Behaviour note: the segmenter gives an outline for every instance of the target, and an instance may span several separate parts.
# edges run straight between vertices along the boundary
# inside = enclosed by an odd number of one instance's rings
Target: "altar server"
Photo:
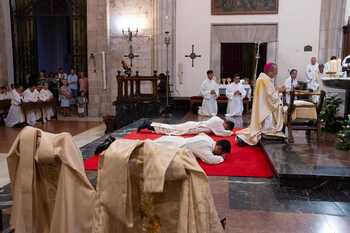
[[[185,148],[192,152],[196,157],[200,159],[204,162],[208,164],[219,164],[225,161],[225,154],[231,152],[231,145],[229,141],[225,140],[221,140],[216,142],[210,137],[205,134],[201,134],[190,138],[186,138],[175,136],[164,136],[155,140],[156,143],[168,146],[173,146],[179,148]]]
[[[294,91],[298,86],[298,80],[297,76],[298,72],[296,69],[292,69],[290,72],[290,77],[288,77],[285,81],[284,86],[286,90],[286,101],[289,105],[290,99],[290,92]]]
[[[317,62],[316,57],[312,57],[311,59],[311,63],[309,64],[308,65],[306,71],[306,77],[308,88],[309,89],[314,91],[318,90],[319,86],[319,84],[317,80],[318,65],[320,65]]]
[[[227,88],[226,95],[228,99],[227,112],[226,116],[228,117],[237,116],[242,116],[243,110],[244,110],[243,103],[243,99],[245,98],[246,94],[245,90],[243,86],[240,82],[240,78],[237,74],[234,79],[234,82],[230,84]]]
[[[23,102],[26,103],[34,103],[38,102],[39,98],[39,96],[36,90],[36,86],[37,85],[33,84],[23,92]],[[36,123],[38,119],[37,112],[34,110],[26,113],[27,123],[28,124],[32,126],[34,126]]]
[[[42,102],[48,102],[52,101],[54,97],[53,96],[52,92],[48,89],[48,83],[45,83],[43,87],[40,91],[39,98]],[[43,111],[44,116],[43,117],[43,122],[50,121],[53,116],[54,116],[54,112],[52,107],[50,105],[49,107],[45,107],[45,108]]]
[[[18,124],[23,123],[25,120],[24,116],[21,109],[21,105],[23,98],[22,99],[22,94],[23,88],[20,86],[18,86],[12,90],[11,97],[11,106],[9,110],[8,114],[4,121],[5,121],[5,125],[8,127],[13,127]]]
[[[237,132],[237,140],[240,145],[247,144],[252,146],[257,144],[260,140],[262,135],[264,135],[275,138],[286,138],[282,131],[284,124],[283,105],[279,95],[279,92],[285,91],[285,87],[282,87],[277,90],[274,85],[273,79],[276,77],[278,71],[277,69],[277,65],[273,63],[270,63],[265,65],[263,74],[262,72],[256,82],[256,86],[254,90],[253,106],[251,119],[250,126],[247,128]]]
[[[217,103],[217,98],[219,94],[219,87],[217,83],[214,78],[214,74],[212,70],[208,70],[210,71],[207,71],[207,78],[202,84],[200,89],[200,93],[203,98],[202,106],[199,109],[198,114],[204,116],[213,116],[217,115],[218,108]]]
[[[144,122],[138,129],[138,133],[143,129],[148,129],[157,133],[157,134],[174,135],[176,136],[189,134],[212,133],[218,136],[230,136],[234,133],[232,131],[234,127],[234,123],[232,121],[224,120],[216,116],[209,118],[209,120],[196,122],[197,121],[190,121],[180,124],[166,124],[154,122]]]

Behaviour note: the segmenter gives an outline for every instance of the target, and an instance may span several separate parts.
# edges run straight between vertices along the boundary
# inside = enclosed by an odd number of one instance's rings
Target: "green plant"
[[[348,119],[345,119],[344,122],[343,128],[337,135],[337,141],[336,148],[338,149],[347,151],[350,150],[350,116],[349,114]]]
[[[322,123],[323,130],[328,132],[332,132],[335,133],[342,129],[341,128],[342,124],[339,119],[337,119],[336,115],[339,111],[339,107],[342,102],[342,100],[336,96],[332,96],[327,98],[326,97],[324,104],[323,109],[320,114],[320,118]]]

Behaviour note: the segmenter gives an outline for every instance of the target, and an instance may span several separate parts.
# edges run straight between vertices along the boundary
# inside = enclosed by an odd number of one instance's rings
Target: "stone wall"
[[[126,30],[130,25],[132,30],[134,24],[138,25],[139,32],[137,37],[133,38],[132,44],[134,54],[139,55],[133,61],[133,71],[139,71],[140,75],[144,75],[149,76],[153,74],[153,70],[160,72],[166,73],[166,47],[164,43],[165,32],[170,30],[171,40],[171,45],[169,48],[169,66],[171,78],[175,79],[175,69],[174,65],[175,45],[174,41],[175,37],[174,31],[175,25],[175,0],[87,0],[88,4],[88,42],[90,95],[89,114],[92,116],[101,116],[115,113],[112,103],[117,98],[117,83],[115,78],[118,70],[121,70],[121,61],[124,60],[129,64],[129,60],[123,56],[129,53],[129,43],[122,34],[122,29]],[[107,88],[103,89],[102,64],[101,51],[106,52],[106,64]],[[144,92],[150,91],[150,86],[146,85],[142,87]],[[94,59],[90,58],[90,54],[94,54]],[[137,23],[133,23],[136,19]]]

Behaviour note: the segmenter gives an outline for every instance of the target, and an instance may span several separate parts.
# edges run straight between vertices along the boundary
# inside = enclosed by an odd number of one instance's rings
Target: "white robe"
[[[223,125],[224,124],[224,120],[216,116],[215,116],[208,119],[210,120],[200,122],[190,121],[180,124],[172,124],[174,125],[159,123],[152,123],[151,126],[153,126],[157,134],[174,135],[178,136],[181,135],[192,134],[209,133],[213,133],[218,136],[230,136],[234,133],[230,130],[226,130]]]
[[[32,92],[28,87],[23,93],[23,102],[27,103],[34,102],[34,103],[38,101],[38,97],[39,97],[36,90]],[[36,111],[31,111],[26,114],[27,122],[29,125],[33,126],[35,125],[38,118],[37,113]]]
[[[252,89],[250,85],[248,84],[242,84],[242,85],[244,89],[246,94],[245,97],[249,99],[249,101],[251,101],[252,93]]]
[[[39,94],[39,98],[41,101],[46,102],[52,99],[53,97],[53,95],[51,91],[49,90],[42,89]],[[52,107],[48,107],[43,110],[44,117],[44,121],[48,120],[49,122],[54,115],[54,112]]]
[[[208,164],[218,164],[224,162],[224,158],[222,156],[214,155],[213,153],[216,143],[213,139],[208,136],[204,134],[201,134],[194,137],[189,138],[185,138],[176,136],[163,136],[153,141],[163,145],[172,146],[178,148],[185,148],[192,152],[196,157],[200,159],[204,162]]]
[[[219,95],[219,87],[215,80],[213,79],[211,80],[207,79],[202,83],[200,90],[200,93],[203,98],[202,106],[199,109],[198,114],[204,116],[213,116],[217,115],[218,108],[217,103],[217,98]],[[212,95],[210,91],[215,91],[216,95]]]
[[[233,83],[229,85],[227,89],[226,95],[228,99],[227,112],[226,116],[228,117],[237,116],[242,116],[243,110],[244,110],[243,103],[243,99],[245,98],[246,94],[246,92],[244,88],[240,83],[236,84],[237,83]],[[235,95],[236,91],[240,93],[240,95]]]
[[[307,66],[306,73],[306,77],[308,88],[309,89],[314,90],[312,91],[317,91],[319,87],[319,84],[317,80],[318,66],[320,66],[316,63],[315,65],[310,64]]]
[[[296,79],[292,80],[292,78],[290,77],[286,79],[284,85],[286,89],[287,94],[286,95],[286,103],[290,104],[290,96],[289,92],[290,92],[295,89],[298,85],[298,80]]]
[[[11,96],[11,106],[9,110],[8,114],[5,120],[5,125],[8,127],[12,127],[16,125],[24,122],[25,120],[24,116],[21,109],[22,98],[19,93],[15,90],[13,90]]]

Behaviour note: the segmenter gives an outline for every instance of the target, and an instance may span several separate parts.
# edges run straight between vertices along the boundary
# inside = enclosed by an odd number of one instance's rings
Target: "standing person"
[[[70,108],[71,102],[72,97],[71,90],[68,85],[68,81],[67,80],[63,80],[63,84],[61,88],[60,89],[60,96],[61,106],[63,111],[63,115],[65,116],[69,116],[70,112]]]
[[[52,101],[54,97],[52,93],[49,89],[48,87],[48,83],[45,83],[43,87],[40,91],[39,95],[39,99],[43,102],[48,102]],[[45,107],[45,108],[43,111],[43,122],[50,121],[53,116],[54,116],[54,112],[52,107],[50,105],[49,107]]]
[[[83,91],[85,92],[85,96],[88,96],[88,94],[87,94],[89,89],[88,84],[88,78],[85,74],[84,72],[80,72],[79,81],[79,88],[80,92]]]
[[[75,104],[75,101],[78,96],[78,76],[76,74],[75,70],[72,68],[70,72],[70,73],[67,78],[68,84],[68,86],[71,92],[72,98],[71,97],[72,104]]]
[[[243,99],[245,98],[246,94],[245,90],[243,86],[240,82],[240,77],[239,75],[235,75],[234,80],[234,82],[227,86],[226,95],[228,99],[227,112],[226,117],[238,116],[242,116],[243,110],[244,110],[243,103]]]
[[[267,63],[264,68],[264,72],[260,74],[256,82],[256,86],[254,90],[253,106],[252,110],[251,121],[249,127],[237,132],[237,142],[241,145],[247,144],[253,146],[259,143],[262,136],[263,135],[279,138],[286,138],[282,131],[284,125],[283,104],[280,98],[279,93],[285,91],[285,87],[283,87],[276,89],[273,80],[277,76],[278,70],[277,65],[273,63]]]
[[[87,114],[87,108],[88,100],[86,96],[86,92],[82,90],[81,92],[80,90],[80,95],[77,99],[77,110],[79,117],[85,117]]]
[[[25,118],[22,112],[20,104],[21,106],[23,99],[22,95],[23,87],[21,86],[17,86],[10,92],[12,92],[11,97],[11,106],[7,115],[7,116],[4,121],[5,121],[5,125],[8,127],[14,127],[15,125],[23,123],[25,120]]]
[[[292,69],[290,72],[290,77],[286,79],[284,85],[287,93],[286,94],[286,103],[290,104],[290,92],[294,91],[298,86],[298,81],[297,77],[298,71],[296,69]]]
[[[306,71],[306,76],[308,87],[308,89],[315,91],[318,89],[319,85],[317,81],[318,64],[317,61],[316,57],[312,57],[310,63],[311,64],[308,64]]]
[[[202,106],[199,109],[198,114],[204,116],[216,116],[218,111],[217,98],[219,94],[219,87],[215,80],[214,79],[214,74],[212,70],[208,70],[210,71],[207,71],[207,78],[202,84],[200,89],[200,93],[203,98]]]
[[[35,103],[39,101],[38,96],[36,88],[36,84],[33,84],[23,92],[23,102],[26,103]],[[34,110],[33,110],[26,113],[27,124],[34,126],[36,123],[38,118],[37,112]]]

